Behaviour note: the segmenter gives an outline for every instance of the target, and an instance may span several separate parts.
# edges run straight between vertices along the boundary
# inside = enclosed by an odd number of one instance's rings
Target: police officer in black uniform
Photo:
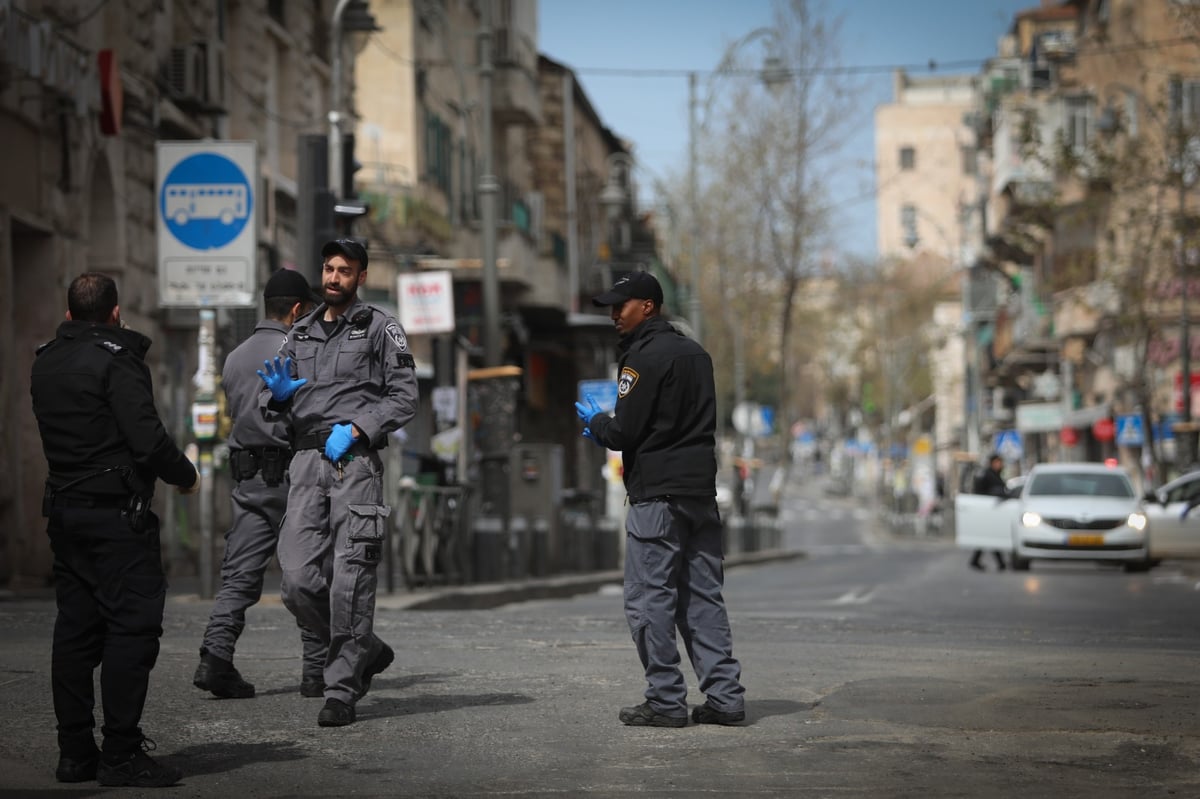
[[[157,478],[188,494],[199,488],[199,473],[166,432],[155,406],[150,372],[143,360],[151,340],[122,326],[116,284],[109,276],[85,272],[69,286],[67,321],[60,325],[55,339],[40,347],[32,369],[31,394],[49,472],[43,506],[48,523],[58,608],[53,637],[51,679],[60,753],[56,776],[61,783],[97,780],[104,786],[165,787],[179,782],[181,771],[153,760],[146,752],[155,748],[139,727],[151,672],[159,650],[166,589],[159,538],[159,520],[149,507]],[[102,751],[95,744],[93,671],[99,665],[103,704]]]
[[[286,472],[291,458],[290,429],[282,421],[266,421],[259,409],[260,380],[255,373],[257,366],[277,354],[292,324],[310,311],[318,299],[304,277],[297,271],[279,268],[269,279],[263,289],[265,318],[258,323],[253,333],[227,356],[222,373],[222,384],[233,425],[228,441],[230,470],[235,483],[232,493],[232,525],[226,534],[220,585],[204,636],[192,684],[221,698],[249,698],[255,695],[254,685],[245,680],[233,664],[234,648],[245,626],[246,610],[260,600],[266,571],[274,555],[289,488]],[[300,693],[307,697],[321,697],[324,693],[323,673],[328,648],[318,635],[301,625],[303,664]]]
[[[975,494],[983,494],[1003,498],[1009,496],[1006,483],[1002,475],[1004,463],[1002,456],[997,452],[990,454],[987,468],[978,473],[974,479],[973,490]],[[982,571],[984,567],[982,560],[985,552],[978,548],[972,554],[969,564],[971,568]],[[1006,570],[1005,558],[999,550],[992,550],[998,571]]]
[[[733,657],[730,627],[722,596],[723,579],[722,526],[715,500],[716,460],[715,448],[716,400],[711,358],[698,343],[676,331],[660,314],[663,296],[659,282],[649,273],[635,272],[618,280],[611,290],[592,299],[596,306],[607,306],[621,340],[617,400],[613,417],[601,412],[593,402],[575,404],[587,437],[608,448],[621,451],[628,501],[624,591],[626,616],[648,682],[644,704],[623,708],[618,717],[626,726],[682,727],[688,723],[687,691],[676,642],[677,627],[707,702],[692,709],[692,719],[698,723],[732,725],[744,720],[744,689],[740,681],[740,663]]]

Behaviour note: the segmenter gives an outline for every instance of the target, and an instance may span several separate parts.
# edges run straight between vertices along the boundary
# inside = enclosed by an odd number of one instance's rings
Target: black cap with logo
[[[362,269],[368,269],[368,256],[365,247],[358,241],[348,238],[332,240],[323,245],[321,252],[322,259],[337,254],[341,254],[348,260],[357,262]]]
[[[610,290],[592,298],[593,304],[598,307],[621,305],[630,299],[645,299],[652,300],[656,305],[661,306],[663,302],[663,292],[661,286],[656,278],[648,272],[639,271],[630,273],[616,280]]]

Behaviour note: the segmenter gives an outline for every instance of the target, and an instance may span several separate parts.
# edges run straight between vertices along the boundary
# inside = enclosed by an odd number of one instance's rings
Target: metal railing
[[[400,574],[408,587],[467,582],[469,578],[470,551],[466,525],[469,490],[467,486],[428,486],[416,484],[401,484],[397,509],[389,531],[386,561],[386,589],[390,593],[396,589],[396,576]]]

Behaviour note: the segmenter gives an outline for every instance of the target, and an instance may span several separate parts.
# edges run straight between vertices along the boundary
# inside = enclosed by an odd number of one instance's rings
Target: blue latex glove
[[[582,436],[590,440],[598,446],[602,446],[601,442],[596,438],[589,428],[585,427],[582,432]]]
[[[352,425],[348,423],[334,425],[325,443],[324,453],[329,460],[335,463],[341,460],[353,443]]]
[[[283,402],[291,398],[298,388],[308,381],[304,378],[292,379],[290,375],[292,363],[291,357],[283,360],[277,355],[273,362],[264,360],[264,367],[266,371],[258,370],[256,372],[270,390],[273,398],[279,402]]]
[[[597,404],[592,396],[589,394],[584,396],[588,403],[586,407],[583,403],[575,402],[575,408],[579,417],[585,424],[589,424],[592,418],[598,414],[602,413],[602,409]]]

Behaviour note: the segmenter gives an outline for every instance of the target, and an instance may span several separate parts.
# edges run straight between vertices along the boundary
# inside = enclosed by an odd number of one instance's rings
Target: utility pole
[[[690,227],[690,266],[689,321],[697,341],[703,343],[701,313],[699,248],[698,243],[700,228],[699,219],[697,173],[697,75],[695,71],[688,73],[689,97],[689,203],[691,212]]]
[[[483,270],[482,291],[484,326],[484,344],[485,366],[492,367],[500,365],[501,353],[499,314],[499,290],[496,258],[497,238],[496,197],[499,186],[493,171],[493,150],[492,87],[494,71],[492,60],[492,0],[482,0],[480,7],[481,18],[480,41],[481,114],[483,161],[479,184],[483,227]]]

